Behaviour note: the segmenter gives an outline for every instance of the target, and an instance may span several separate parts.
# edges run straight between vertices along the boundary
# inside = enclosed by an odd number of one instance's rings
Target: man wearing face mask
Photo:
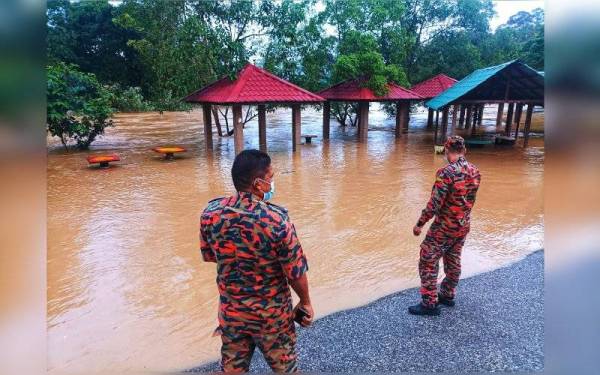
[[[422,228],[431,218],[435,217],[420,248],[419,272],[421,280],[420,292],[423,300],[419,304],[409,307],[409,313],[416,315],[440,315],[439,304],[450,307],[455,305],[454,299],[461,270],[461,251],[470,228],[470,213],[474,204],[481,177],[478,169],[464,158],[466,152],[464,139],[459,136],[452,136],[445,142],[445,154],[449,164],[437,171],[436,178],[429,201],[413,230],[415,236],[420,235]],[[437,288],[437,282],[440,257],[443,258],[445,277],[441,284],[439,294]]]
[[[202,215],[200,232],[201,252],[204,261],[217,263],[217,283],[220,296],[218,330],[222,338],[221,367],[224,372],[247,372],[256,346],[260,349],[273,372],[295,372],[298,368],[295,348],[296,340],[294,316],[298,316],[299,323],[305,327],[310,325],[314,314],[309,295],[307,275],[308,265],[294,228],[286,209],[268,201],[274,196],[274,174],[270,158],[266,153],[256,150],[244,150],[235,159],[231,171],[234,185],[237,191],[235,195],[210,201]],[[293,309],[290,287],[299,295],[300,303]],[[297,315],[299,309],[304,315]]]

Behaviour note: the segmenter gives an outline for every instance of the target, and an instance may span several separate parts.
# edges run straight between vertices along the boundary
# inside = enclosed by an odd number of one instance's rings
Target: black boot
[[[438,306],[432,307],[427,307],[420,303],[419,304],[412,306],[411,305],[408,309],[409,313],[415,315],[423,315],[436,316],[440,314],[440,309]]]
[[[454,307],[455,306],[455,302],[454,299],[451,299],[444,296],[440,294],[438,294],[438,305],[442,305],[450,307]]]

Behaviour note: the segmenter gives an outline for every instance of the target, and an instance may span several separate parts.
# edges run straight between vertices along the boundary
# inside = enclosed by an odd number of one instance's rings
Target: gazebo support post
[[[434,134],[433,138],[434,142],[434,146],[438,145],[438,140],[437,142],[438,136],[439,124],[440,123],[436,122],[434,128]]]
[[[436,126],[439,126],[439,112],[441,111],[437,110],[436,111],[435,122]]]
[[[359,122],[358,137],[360,141],[364,141],[367,139],[368,129],[368,118],[369,106],[369,102],[359,102]]]
[[[503,116],[504,112],[504,103],[499,103],[498,105],[498,109],[496,122],[496,126],[497,128],[501,127],[502,123]]]
[[[212,119],[211,104],[203,104],[203,123],[204,127],[205,145],[207,150],[213,150],[212,127],[212,123],[211,119]]]
[[[521,119],[523,110],[523,103],[518,103],[516,107],[515,118],[514,122],[516,126],[515,131],[515,141],[518,137],[518,134],[520,126]]]
[[[407,102],[399,101],[396,104],[396,127],[395,132],[396,138],[400,138],[402,133],[408,133],[408,113],[409,107]]]
[[[236,155],[242,151],[244,147],[243,129],[242,116],[242,109],[240,104],[234,104],[232,108],[233,119],[234,135],[234,139],[235,151]]]
[[[466,107],[465,105],[460,105],[460,109],[459,124],[459,128],[463,128],[464,126],[465,115]]]
[[[506,136],[510,136],[512,126],[514,110],[514,103],[510,103],[508,107],[506,122],[505,130],[505,134]]]
[[[443,109],[442,116],[442,128],[441,141],[443,144],[446,140],[447,134],[448,121],[449,113],[449,107],[447,106]]]
[[[478,125],[482,125],[484,109],[485,105],[483,104],[481,104],[479,108],[478,121]]]
[[[217,128],[217,132],[219,137],[223,137],[222,129],[219,117],[219,114],[218,107],[213,105],[211,109],[216,127]]]
[[[457,120],[458,122],[458,117],[459,105],[455,104],[454,106],[453,104],[452,122],[451,129],[451,135],[454,135],[458,126]]]
[[[476,134],[477,124],[479,120],[478,119],[478,118],[480,114],[479,110],[479,106],[474,106],[473,109],[473,120],[470,133],[471,137],[475,136]]]
[[[405,118],[405,122],[402,130],[404,134],[407,134],[408,133],[410,117],[410,102],[407,101],[405,104],[406,108],[404,114]]]
[[[434,113],[433,109],[429,108],[428,110],[428,114],[427,127],[428,128],[430,129],[433,125],[433,121]]]
[[[301,143],[301,112],[299,103],[292,105],[292,137],[293,149],[294,153],[297,149],[297,145]]]
[[[532,115],[534,107],[534,105],[532,104],[528,104],[527,109],[525,122],[524,129],[524,140],[523,147],[527,147],[528,145],[530,128],[532,119]]]
[[[323,103],[323,139],[329,139],[330,137],[330,103],[331,102],[327,101]]]
[[[267,151],[266,130],[266,107],[263,103],[258,106],[258,117],[259,139],[259,147],[261,151],[265,152]]]
[[[468,104],[467,106],[466,104],[466,114],[465,129],[469,129],[471,125],[472,121],[473,114],[472,105]]]

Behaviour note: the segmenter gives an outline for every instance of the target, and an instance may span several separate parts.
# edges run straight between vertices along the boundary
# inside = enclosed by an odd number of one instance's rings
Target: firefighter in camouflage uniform
[[[221,367],[224,372],[248,372],[256,346],[261,351],[272,370],[276,372],[295,372],[298,368],[295,346],[296,336],[293,318],[297,308],[301,308],[306,313],[300,322],[301,326],[310,326],[314,314],[309,297],[307,276],[308,264],[286,209],[267,201],[274,195],[273,171],[270,158],[266,153],[256,150],[245,150],[235,158],[232,168],[232,177],[237,193],[233,196],[212,200],[202,214],[200,229],[201,253],[204,261],[217,263],[217,284],[220,296],[219,305],[219,326],[216,331],[222,337]],[[293,309],[290,285],[299,296],[301,302]]]
[[[420,292],[423,300],[419,304],[409,307],[409,313],[417,315],[439,315],[440,311],[439,304],[451,307],[455,305],[456,288],[459,281],[461,270],[461,252],[467,235],[470,229],[470,215],[480,183],[480,175],[479,170],[465,159],[465,143],[463,138],[459,136],[452,136],[445,142],[445,154],[448,161],[447,165],[437,171],[430,199],[413,230],[414,235],[420,235],[422,228],[430,219],[434,219],[420,248],[419,272],[421,281]],[[440,257],[443,259],[445,277],[442,282],[438,294],[437,283]]]

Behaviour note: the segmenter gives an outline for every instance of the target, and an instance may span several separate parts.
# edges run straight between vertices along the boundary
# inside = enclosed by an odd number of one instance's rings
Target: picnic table
[[[86,158],[88,162],[90,165],[95,164],[99,164],[100,169],[101,168],[105,168],[109,167],[109,163],[111,162],[120,161],[120,160],[119,156],[115,154],[110,154],[112,155],[91,155]]]
[[[164,154],[166,160],[169,160],[174,158],[174,154],[179,153],[185,152],[187,151],[185,148],[176,146],[171,147],[171,146],[167,147],[163,146],[159,147],[156,147],[152,149],[154,151],[161,154]]]

